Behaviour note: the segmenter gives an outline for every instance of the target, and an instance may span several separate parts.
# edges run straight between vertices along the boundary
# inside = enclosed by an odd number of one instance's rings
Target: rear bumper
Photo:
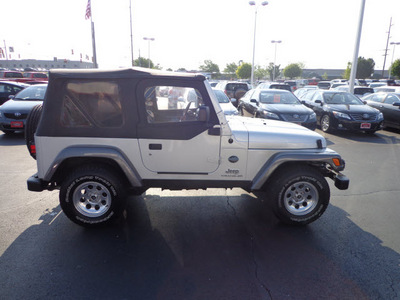
[[[28,190],[31,191],[40,192],[46,189],[47,189],[48,183],[42,180],[38,177],[37,173],[28,178],[27,182]]]

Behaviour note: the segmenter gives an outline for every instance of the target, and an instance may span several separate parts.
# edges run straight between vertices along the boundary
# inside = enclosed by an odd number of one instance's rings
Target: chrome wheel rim
[[[284,205],[288,212],[294,215],[299,216],[305,215],[312,211],[316,206],[319,199],[319,195],[316,187],[308,182],[303,181],[297,182],[291,185],[285,190],[284,197]]]
[[[330,124],[329,120],[329,116],[325,115],[322,119],[321,124],[322,122],[322,129],[323,131],[327,131],[329,128]]]
[[[80,184],[76,189],[73,194],[73,202],[74,206],[78,212],[85,216],[93,218],[101,216],[105,214],[109,209],[111,205],[112,200],[111,195],[107,187],[100,183],[91,181]]]

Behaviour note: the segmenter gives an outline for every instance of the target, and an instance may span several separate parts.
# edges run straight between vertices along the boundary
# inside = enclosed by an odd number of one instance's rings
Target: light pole
[[[392,59],[390,68],[389,69],[389,75],[388,79],[391,79],[391,69],[393,64],[395,51],[395,47],[396,45],[400,45],[400,42],[391,42],[390,45],[393,45]]]
[[[148,68],[150,68],[150,42],[156,40],[153,38],[144,37],[143,39],[147,41],[148,41]]]
[[[273,76],[272,81],[276,80],[275,79],[276,65],[276,58],[277,48],[277,44],[281,43],[283,41],[279,40],[275,41],[276,40],[272,40],[271,43],[275,44],[275,48],[274,63]]]
[[[254,6],[255,8],[255,13],[254,30],[253,49],[252,65],[251,74],[251,84],[253,87],[254,79],[254,67],[255,51],[256,33],[257,15],[257,6],[255,1],[249,1],[249,5]],[[263,6],[264,6],[268,5],[268,1],[264,1],[260,4]]]

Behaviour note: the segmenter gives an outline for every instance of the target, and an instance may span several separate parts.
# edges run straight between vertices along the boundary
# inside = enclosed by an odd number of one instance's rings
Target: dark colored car
[[[390,127],[400,129],[400,93],[383,93],[379,93],[371,94],[367,96],[363,97],[363,100],[367,102],[368,105],[377,109],[383,113],[384,119],[384,127]]]
[[[327,90],[331,88],[331,82],[329,81],[319,81],[317,84],[318,88]]]
[[[257,89],[277,89],[286,90],[291,92],[292,90],[291,86],[289,84],[285,83],[269,82],[264,82],[266,83],[262,83],[257,86]]]
[[[273,89],[252,89],[241,99],[238,109],[242,116],[256,117],[261,118],[277,120],[296,123],[312,130],[316,129],[316,114],[310,109],[305,106],[289,91]]]
[[[215,89],[221,90],[231,99],[233,98],[238,100],[250,89],[248,84],[245,82],[227,81],[223,81],[218,83],[215,87]]]
[[[25,127],[25,122],[29,113],[35,105],[42,103],[47,89],[47,84],[39,84],[30,86],[16,94],[14,98],[4,103],[0,108],[0,130],[7,134],[11,134],[17,131],[23,131]]]
[[[0,105],[1,105],[9,99],[9,97],[16,94],[28,86],[27,84],[20,83],[9,81],[0,81]]]
[[[301,96],[301,99],[304,104],[313,109],[317,116],[317,122],[321,127],[324,132],[330,132],[334,130],[341,130],[362,131],[370,133],[373,133],[378,130],[382,129],[383,115],[380,111],[367,105],[356,96],[350,93],[337,91],[315,90],[317,91],[310,91]]]

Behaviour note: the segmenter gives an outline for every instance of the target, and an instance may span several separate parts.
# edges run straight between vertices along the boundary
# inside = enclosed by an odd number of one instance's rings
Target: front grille
[[[375,121],[377,119],[377,115],[375,114],[350,114],[350,115],[354,120],[359,121]]]
[[[22,113],[19,115],[15,115],[15,113],[4,113],[4,116],[9,119],[20,120],[26,119],[28,114],[26,113]]]
[[[294,122],[305,122],[307,119],[308,115],[304,114],[281,114],[281,117],[285,120],[283,121]]]

